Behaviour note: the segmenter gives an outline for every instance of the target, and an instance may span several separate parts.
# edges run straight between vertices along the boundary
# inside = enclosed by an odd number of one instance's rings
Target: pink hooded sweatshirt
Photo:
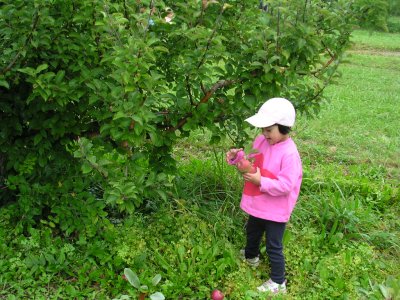
[[[291,138],[273,145],[269,144],[262,134],[254,140],[253,147],[258,153],[255,157],[254,165],[260,168],[261,174],[261,185],[257,186],[246,181],[240,205],[242,210],[251,215],[258,218],[279,222],[287,222],[290,218],[298,197],[302,180],[302,165],[299,153],[295,144]]]

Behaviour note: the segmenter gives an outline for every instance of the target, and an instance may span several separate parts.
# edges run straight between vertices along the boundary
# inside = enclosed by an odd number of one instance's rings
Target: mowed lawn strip
[[[389,178],[399,179],[400,147],[400,55],[383,55],[373,50],[362,53],[350,52],[343,64],[339,68],[342,74],[337,83],[328,87],[325,93],[330,102],[323,104],[320,114],[316,118],[312,119],[300,116],[297,126],[297,135],[301,143],[300,148],[306,153],[314,154],[318,152],[322,161],[331,161],[335,163],[358,164],[370,164],[370,166],[383,166],[388,169]],[[388,47],[383,49],[390,49],[391,45],[390,40],[383,38],[384,42],[379,44]],[[375,38],[363,39],[364,43],[375,41]],[[400,39],[400,34],[396,34],[395,39]]]

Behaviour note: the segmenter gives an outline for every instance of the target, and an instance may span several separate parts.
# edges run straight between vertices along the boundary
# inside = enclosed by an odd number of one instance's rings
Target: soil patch
[[[386,56],[392,56],[399,57],[400,55],[400,51],[392,51],[376,49],[352,49],[347,51],[348,53],[355,54],[373,55]]]

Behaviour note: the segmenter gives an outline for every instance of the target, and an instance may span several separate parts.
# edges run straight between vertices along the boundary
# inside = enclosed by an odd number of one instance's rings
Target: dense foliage
[[[387,23],[389,14],[389,4],[388,0],[354,0],[353,7],[358,24],[362,28],[374,30],[388,31]]]
[[[289,97],[301,113],[317,109],[325,87],[334,76],[338,62],[349,40],[351,15],[346,1],[269,1],[259,6],[259,1],[106,1],[31,1],[15,0],[1,2],[0,29],[1,42],[0,75],[1,96],[0,109],[1,129],[0,133],[1,191],[2,202],[18,197],[18,209],[24,225],[32,225],[40,220],[69,235],[76,231],[95,234],[94,225],[100,221],[105,207],[110,211],[131,212],[144,203],[150,206],[158,199],[164,199],[171,183],[174,160],[171,156],[172,145],[196,128],[206,127],[213,133],[212,142],[227,133],[236,144],[241,144],[245,137],[242,126],[244,117],[250,115],[268,97],[279,95]]]
[[[361,28],[371,30],[375,30],[388,32],[400,32],[400,26],[396,16],[400,16],[400,2],[397,0],[354,0],[352,6],[357,25]]]
[[[389,0],[389,14],[392,15],[396,16],[400,16],[400,2],[396,0]]]

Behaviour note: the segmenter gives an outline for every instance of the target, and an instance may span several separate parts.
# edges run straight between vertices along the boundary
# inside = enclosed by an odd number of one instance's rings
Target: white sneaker
[[[268,281],[264,282],[261,286],[257,287],[257,290],[261,292],[270,292],[275,294],[278,293],[286,293],[286,280],[281,284],[276,283],[270,279]]]
[[[241,259],[246,260],[247,264],[248,264],[253,267],[258,267],[260,262],[259,256],[257,256],[253,258],[245,258],[245,249],[241,249],[240,251],[240,255]]]

